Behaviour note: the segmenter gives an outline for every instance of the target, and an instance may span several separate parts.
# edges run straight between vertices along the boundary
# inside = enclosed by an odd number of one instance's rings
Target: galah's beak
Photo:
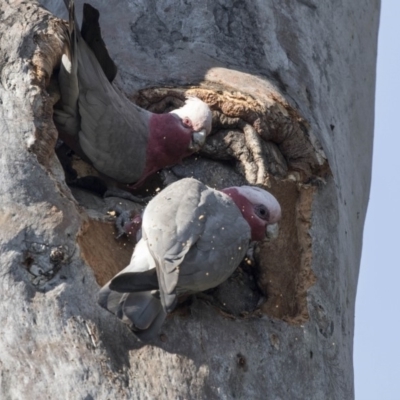
[[[276,224],[267,225],[266,230],[266,239],[269,240],[273,240],[277,238],[279,234],[279,227],[278,223],[274,223]]]
[[[196,152],[202,148],[205,143],[207,135],[206,133],[206,129],[202,129],[202,130],[194,132],[193,133],[191,142],[189,146],[189,150]]]

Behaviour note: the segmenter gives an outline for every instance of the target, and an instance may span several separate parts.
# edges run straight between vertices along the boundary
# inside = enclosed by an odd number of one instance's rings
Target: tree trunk
[[[158,339],[148,346],[138,341],[124,324],[96,304],[98,287],[127,264],[134,244],[113,238],[113,226],[105,212],[111,202],[67,186],[63,169],[55,151],[57,132],[52,120],[52,108],[57,100],[57,70],[65,41],[65,24],[35,2],[3,0],[0,6],[0,110],[1,114],[0,239],[1,274],[0,389],[1,399],[106,399],[110,398],[157,399],[353,399],[353,359],[354,307],[364,223],[369,193],[372,147],[376,46],[379,11],[379,0],[325,3],[308,0],[293,2],[216,0],[195,2],[124,0],[92,3],[100,12],[103,37],[119,70],[115,85],[140,106],[161,112],[181,102],[185,95],[197,95],[208,103],[214,112],[213,133],[202,153],[169,170],[168,180],[192,175],[215,187],[249,183],[269,187],[281,203],[284,214],[278,241],[260,245],[255,252],[256,265],[249,269],[243,264],[232,278],[211,293],[194,297],[190,305],[182,305],[166,322]],[[62,0],[42,1],[43,5],[66,18]],[[156,177],[148,191],[163,183]],[[82,3],[78,0],[76,8],[80,16]]]

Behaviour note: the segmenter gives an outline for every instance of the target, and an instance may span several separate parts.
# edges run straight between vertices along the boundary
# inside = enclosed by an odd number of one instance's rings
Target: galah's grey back
[[[143,215],[142,238],[136,246],[129,266],[122,271],[100,290],[99,304],[112,312],[129,325],[139,338],[147,340],[157,334],[167,314],[175,308],[179,296],[206,290],[216,286],[225,281],[233,272],[245,255],[252,237],[251,227],[235,202],[228,194],[209,188],[195,179],[184,179],[170,185],[156,196],[148,205]],[[280,217],[280,210],[275,198],[268,193],[277,211],[273,218],[275,223]]]

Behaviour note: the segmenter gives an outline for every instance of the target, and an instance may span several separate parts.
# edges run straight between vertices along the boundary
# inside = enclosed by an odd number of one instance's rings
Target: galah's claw
[[[142,220],[141,214],[140,214],[133,210],[124,210],[118,205],[113,208],[113,211],[115,211],[116,215],[115,225],[117,230],[117,234],[116,238],[119,239],[124,236],[131,236],[138,240],[138,233],[140,237],[140,233]]]

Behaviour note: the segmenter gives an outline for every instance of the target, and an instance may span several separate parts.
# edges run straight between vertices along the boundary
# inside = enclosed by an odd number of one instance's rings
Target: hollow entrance
[[[182,105],[186,96],[195,95],[209,104],[213,111],[213,130],[201,152],[184,160],[181,164],[155,175],[143,190],[153,195],[167,183],[185,177],[193,177],[216,189],[235,185],[252,184],[260,185],[273,193],[281,204],[283,213],[279,237],[276,241],[259,243],[254,254],[255,266],[248,267],[249,259],[227,283],[209,293],[226,315],[237,317],[261,313],[293,323],[301,323],[308,319],[306,296],[308,288],[315,283],[315,277],[311,269],[312,251],[309,233],[313,195],[316,189],[315,182],[319,182],[329,170],[326,161],[310,138],[307,122],[277,93],[269,93],[267,100],[215,83],[205,83],[201,86],[185,88],[157,88],[142,90],[133,100],[142,107],[155,112],[167,112]],[[116,240],[113,222],[105,218],[93,217],[92,211],[92,217],[83,228],[78,240],[84,259],[93,269],[98,282],[101,286],[127,265],[134,246],[134,241],[124,239]],[[89,172],[83,161],[75,161],[74,166],[80,164],[79,175],[83,176]],[[85,209],[91,209],[94,205],[86,200]],[[260,290],[265,299],[260,306]],[[104,215],[106,205],[100,204]],[[73,189],[77,198],[79,189]],[[242,301],[243,297],[249,298],[248,302]],[[99,199],[95,208],[99,211]]]
[[[312,251],[309,233],[314,183],[330,172],[326,159],[308,124],[298,112],[269,81],[236,71],[218,68],[208,72],[203,83],[197,87],[177,88],[153,88],[140,91],[133,99],[140,106],[159,113],[181,105],[186,95],[195,95],[209,104],[213,111],[213,131],[201,153],[168,171],[167,177],[174,179],[190,176],[199,178],[214,188],[245,184],[258,184],[270,190],[282,204],[283,214],[280,237],[275,243],[261,244],[256,252],[255,258],[259,264],[255,279],[267,299],[259,308],[268,315],[298,324],[308,318],[306,299],[307,289],[316,281],[311,269]],[[83,214],[86,219],[78,239],[83,257],[92,268],[100,285],[104,283],[127,264],[134,245],[131,241],[122,242],[115,240],[113,223],[107,214],[108,202],[94,195],[89,195],[78,188],[72,188],[73,195],[86,210]],[[52,107],[58,100],[56,77],[53,69],[58,67],[63,47],[60,22],[51,19],[48,32],[39,32],[36,36],[38,47],[32,61],[35,68],[33,75],[41,89],[47,89],[49,96],[43,96],[43,115],[50,121]],[[37,155],[40,163],[49,171],[52,167],[50,161],[56,138],[53,124],[48,122],[28,147]],[[162,186],[157,176],[147,189],[149,193]],[[58,185],[64,196],[69,196],[63,185]],[[239,296],[229,296],[237,303]],[[215,295],[224,300],[221,291]],[[85,176],[85,166],[80,173]]]

